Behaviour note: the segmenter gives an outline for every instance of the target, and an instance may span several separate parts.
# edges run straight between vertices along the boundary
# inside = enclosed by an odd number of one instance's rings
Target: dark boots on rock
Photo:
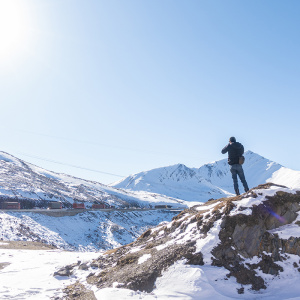
[[[239,188],[235,189],[235,192],[237,196],[240,195],[239,189],[237,189]],[[245,188],[245,192],[248,192],[249,190],[249,188]]]

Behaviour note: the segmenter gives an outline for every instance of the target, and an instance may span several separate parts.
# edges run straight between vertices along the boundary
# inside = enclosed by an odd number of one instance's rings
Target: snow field
[[[0,262],[11,263],[0,271],[0,299],[7,299],[11,300],[24,299],[42,300],[62,296],[62,289],[78,280],[88,288],[94,291],[96,298],[100,300],[135,300],[140,299],[151,300],[158,299],[162,300],[169,299],[187,300],[236,299],[264,299],[269,300],[300,299],[300,288],[299,284],[300,274],[293,266],[294,262],[299,262],[299,257],[294,254],[287,257],[288,263],[282,263],[285,268],[278,278],[273,279],[268,275],[261,273],[268,284],[267,290],[259,292],[254,292],[245,288],[245,294],[237,295],[236,290],[242,287],[232,278],[226,279],[227,269],[209,266],[196,266],[186,265],[184,260],[178,261],[167,270],[157,280],[155,289],[151,294],[118,288],[97,289],[97,287],[88,285],[85,280],[86,276],[92,270],[82,271],[77,270],[71,277],[52,276],[61,267],[78,261],[85,262],[98,257],[101,253],[89,252],[69,252],[58,250],[14,250],[0,249]],[[254,263],[255,258],[250,262]]]
[[[0,270],[0,299],[29,299],[38,300],[49,299],[54,296],[61,296],[63,288],[79,279],[75,274],[75,276],[67,277],[53,276],[54,272],[65,265],[75,263],[79,260],[82,262],[90,260],[99,256],[99,253],[85,252],[69,252],[58,250],[16,250],[0,249],[0,263],[9,263],[9,265]]]

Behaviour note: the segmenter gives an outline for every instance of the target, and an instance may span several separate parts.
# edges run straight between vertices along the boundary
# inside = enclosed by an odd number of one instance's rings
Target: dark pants
[[[244,187],[244,190],[247,191],[249,190],[245,177],[243,169],[241,165],[239,164],[233,164],[235,165],[230,165],[230,172],[231,170],[234,186],[235,191],[239,190],[238,189],[238,182],[237,175],[238,175]]]

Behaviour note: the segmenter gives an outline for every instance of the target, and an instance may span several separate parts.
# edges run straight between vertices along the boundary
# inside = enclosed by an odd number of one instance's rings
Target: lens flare
[[[282,223],[286,223],[287,222],[285,218],[279,215],[272,210],[269,206],[265,205],[264,206],[265,208],[268,213],[269,213],[277,219]]]

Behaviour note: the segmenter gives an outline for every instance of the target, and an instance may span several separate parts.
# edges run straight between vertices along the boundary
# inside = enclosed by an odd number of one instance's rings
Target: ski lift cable
[[[84,170],[100,173],[102,174],[114,176],[123,178],[126,177],[121,175],[105,172],[93,169],[85,168],[80,166],[69,164],[64,163],[49,159],[37,156],[27,154],[20,152],[15,152],[17,153],[24,156],[30,157],[32,158],[41,160],[58,164],[67,166]]]

